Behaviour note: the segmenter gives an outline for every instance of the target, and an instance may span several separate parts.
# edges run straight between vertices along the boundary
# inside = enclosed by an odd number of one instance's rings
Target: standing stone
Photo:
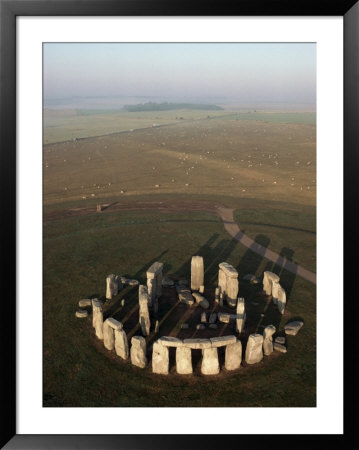
[[[159,332],[159,322],[160,321],[156,320],[155,325],[155,331],[154,329],[155,333],[157,333]]]
[[[235,321],[236,319],[236,330],[239,334],[243,332],[245,323],[245,302],[243,297],[239,297],[237,301],[237,305],[236,309],[237,315]]]
[[[279,292],[280,286],[279,282],[277,281],[273,281],[272,284],[272,299],[274,304],[277,305]]]
[[[235,307],[237,302],[238,290],[238,279],[236,278],[229,278],[228,276],[227,281],[227,290],[226,295],[227,295],[226,299],[229,306],[231,307]]]
[[[199,289],[199,293],[202,294],[204,293],[204,285],[201,285]]]
[[[114,330],[109,324],[108,319],[104,322],[103,327],[103,332],[104,346],[109,350],[113,350],[115,345]]]
[[[146,349],[146,342],[144,337],[140,336],[134,336],[131,340],[131,348],[130,352],[131,362],[134,365],[141,368],[145,368],[147,364]]]
[[[177,347],[176,350],[176,370],[178,374],[191,374],[193,373],[192,366],[191,349],[186,347]]]
[[[143,285],[139,285],[139,321],[143,335],[145,336],[149,335],[150,331],[150,318],[148,302],[149,304],[149,298],[148,294],[147,287]]]
[[[218,374],[220,370],[218,356],[218,351],[216,347],[215,348],[211,348],[203,349],[202,351],[203,359],[202,357],[201,373],[205,375],[214,375]]]
[[[216,287],[215,292],[215,303],[219,304],[217,303],[219,303],[220,293],[220,288],[218,287]]]
[[[163,263],[159,262],[154,262],[146,272],[147,280],[147,284],[149,299],[149,307],[153,306],[157,311],[158,305],[156,301],[158,297],[162,295],[162,279]]]
[[[129,352],[127,336],[124,330],[123,329],[121,330],[115,330],[115,348],[116,354],[122,358],[122,359],[127,360],[129,356]]]
[[[269,271],[265,271],[263,275],[263,289],[267,296],[272,295],[272,288],[273,282],[279,282],[280,279],[278,275],[274,273]]]
[[[218,285],[220,288],[221,294],[222,292],[227,300],[227,302],[230,307],[235,307],[236,305],[238,293],[238,273],[236,269],[232,266],[225,262],[219,263],[219,268]]]
[[[263,344],[263,336],[259,334],[250,334],[248,340],[245,355],[245,360],[247,364],[254,364],[260,362],[263,358],[263,352],[262,348]]]
[[[201,313],[201,321],[202,323],[206,323],[207,321],[207,317],[205,312]]]
[[[109,275],[108,275],[106,279],[106,299],[110,299],[110,300],[118,294],[118,281],[117,277],[113,274]]]
[[[95,329],[95,333],[98,338],[102,340],[103,338],[103,318],[102,305],[97,298],[92,300],[93,320],[93,326]]]
[[[273,339],[272,337],[276,330],[275,326],[273,325],[269,325],[264,329],[263,336],[263,347],[264,355],[269,356],[273,351]]]
[[[152,369],[153,373],[162,374],[167,375],[169,371],[169,348],[160,344],[160,343],[156,342],[153,344],[152,361]]]
[[[194,290],[199,290],[202,284],[203,286],[204,284],[204,268],[203,257],[201,256],[193,256],[191,260],[191,289]]]
[[[219,293],[223,295],[225,291],[226,293],[226,284],[227,278],[225,272],[220,268],[219,267],[218,280]]]
[[[155,301],[156,297],[156,290],[155,279],[153,278],[147,278],[147,288],[149,299],[148,306],[151,307]]]
[[[224,296],[223,292],[220,292],[219,303],[222,308],[223,306],[223,302]]]
[[[216,322],[217,318],[217,313],[211,313],[209,317],[209,322],[210,324],[214,324]]]
[[[286,303],[286,293],[282,286],[280,286],[278,290],[278,299],[277,303],[278,309],[281,314],[283,314],[285,309]]]
[[[242,346],[241,341],[237,340],[237,342],[226,346],[225,355],[225,366],[226,370],[235,370],[239,368],[241,363],[242,357]]]

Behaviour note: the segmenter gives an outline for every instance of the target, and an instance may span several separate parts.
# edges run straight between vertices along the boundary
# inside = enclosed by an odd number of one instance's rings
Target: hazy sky
[[[147,96],[178,97],[223,97],[250,102],[270,102],[315,103],[316,93],[316,44],[268,44],[237,44],[178,44],[174,43],[162,44],[149,43],[139,44],[104,43],[90,44],[66,43],[54,44],[44,44],[44,98],[66,98],[76,96]]]

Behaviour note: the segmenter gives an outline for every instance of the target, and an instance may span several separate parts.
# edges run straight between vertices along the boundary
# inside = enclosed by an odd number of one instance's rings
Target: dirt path
[[[219,216],[223,222],[226,231],[235,239],[252,251],[271,261],[277,265],[294,274],[316,285],[316,274],[311,272],[274,252],[262,246],[246,235],[241,231],[238,225],[234,220],[234,209],[225,208],[220,205],[214,205],[209,202],[190,202],[178,201],[172,203],[167,201],[160,202],[118,203],[103,205],[103,209],[102,213],[121,211],[148,211],[171,212],[202,211],[210,212]],[[97,213],[95,207],[85,207],[83,208],[74,208],[65,210],[55,211],[44,216],[44,226],[52,221],[77,216]]]

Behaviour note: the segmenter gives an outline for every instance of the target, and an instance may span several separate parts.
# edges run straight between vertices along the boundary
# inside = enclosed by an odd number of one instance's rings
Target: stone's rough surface
[[[87,307],[92,305],[92,303],[91,299],[83,299],[79,301],[78,306],[81,307]]]
[[[219,268],[218,279],[219,295],[224,294],[226,291],[226,282],[227,278],[225,272]]]
[[[145,368],[147,364],[146,349],[146,342],[144,337],[138,336],[134,336],[131,340],[131,348],[130,353],[131,359],[131,363],[136,366],[141,368]]]
[[[209,348],[207,349],[203,349],[202,354],[203,355],[201,367],[201,373],[205,375],[214,375],[218,374],[220,370],[218,358],[218,353],[217,348]]]
[[[278,309],[281,314],[283,314],[285,309],[286,303],[286,293],[282,286],[279,286],[278,293],[278,298],[277,303]]]
[[[156,341],[153,345],[152,360],[152,369],[153,373],[162,374],[163,374],[167,375],[169,370],[169,351],[168,347],[164,346],[157,342]]]
[[[207,321],[207,316],[205,312],[201,313],[201,321],[202,323],[206,323]]]
[[[107,324],[114,330],[119,330],[123,329],[123,324],[115,319],[111,317],[107,319],[106,320]]]
[[[230,321],[230,314],[226,313],[218,313],[218,320],[223,323],[229,323]]]
[[[202,294],[204,293],[204,285],[201,285],[199,288],[199,293]]]
[[[157,333],[159,332],[159,322],[157,319],[155,323],[155,328],[154,332]]]
[[[303,325],[303,322],[301,321],[294,321],[289,323],[284,327],[286,335],[296,335]]]
[[[210,340],[208,339],[184,339],[183,344],[186,347],[193,349],[204,349],[211,348],[212,345]]]
[[[238,289],[238,279],[236,278],[229,278],[228,276],[226,286],[226,298],[227,302],[230,307],[235,307],[237,303]]]
[[[156,297],[156,282],[155,278],[147,278],[147,290],[149,298],[148,306],[151,307],[155,301]]]
[[[191,350],[190,348],[182,347],[178,347],[176,350],[176,370],[178,374],[192,374],[192,365]]]
[[[157,298],[161,296],[162,294],[162,280],[163,278],[162,271],[156,275],[156,296]]]
[[[263,336],[259,334],[250,334],[248,340],[245,355],[245,360],[247,364],[254,364],[260,362],[263,358],[263,352],[262,348],[263,344]]]
[[[164,277],[162,280],[162,286],[165,287],[171,287],[175,285],[174,281],[168,277]]]
[[[241,341],[237,340],[236,341],[236,342],[226,346],[225,355],[225,366],[226,370],[235,370],[239,368],[241,364],[242,356],[242,346]]]
[[[109,275],[108,275],[106,279],[106,299],[111,299],[118,294],[118,281],[117,277],[113,274]]]
[[[278,296],[280,285],[278,281],[272,281],[272,299],[274,304],[277,305],[278,300]]]
[[[140,284],[138,280],[128,280],[128,284],[131,286],[136,286]]]
[[[269,356],[273,351],[273,346],[272,337],[276,330],[275,326],[271,325],[269,325],[264,329],[263,336],[263,349],[264,355]]]
[[[237,341],[236,337],[232,335],[227,335],[229,336],[222,336],[218,337],[210,338],[211,344],[212,342],[212,347],[215,348],[224,346],[236,343]]]
[[[146,272],[147,280],[147,287],[149,298],[149,307],[153,307],[154,311],[157,312],[158,304],[157,300],[162,294],[162,279],[163,263],[159,262],[154,262]]]
[[[189,324],[188,323],[184,323],[181,325],[181,329],[188,329],[189,328]]]
[[[244,329],[246,315],[244,314],[246,313],[237,315],[236,322],[236,330],[238,333],[242,333]]]
[[[227,277],[234,278],[238,278],[238,273],[236,269],[231,265],[226,262],[223,262],[219,264],[219,268],[224,272]]]
[[[110,326],[108,320],[110,319],[106,319],[103,325],[103,332],[104,346],[109,350],[110,350],[114,349],[115,341],[114,333],[114,329]]]
[[[286,340],[285,337],[281,337],[279,336],[275,338],[275,342],[281,344],[285,344]]]
[[[275,282],[279,283],[280,278],[279,277],[279,276],[274,273],[269,271],[265,271],[263,275],[263,289],[267,296],[268,295],[272,295],[272,283]]]
[[[239,299],[238,297],[236,311],[237,315],[239,315],[244,314],[245,310],[245,302],[243,297],[240,297]]]
[[[153,278],[160,273],[162,273],[163,267],[163,263],[159,262],[154,262],[147,270],[146,274],[147,278]]]
[[[209,324],[209,328],[214,329],[218,329],[218,325],[213,323],[211,324]]]
[[[202,308],[207,309],[209,308],[209,304],[208,300],[204,298],[201,294],[195,292],[191,294],[195,299],[196,303],[198,303]]]
[[[197,326],[196,324],[196,329],[199,330],[204,330],[206,328],[204,324],[198,324]]]
[[[177,291],[180,302],[184,303],[190,306],[191,306],[194,304],[194,300],[191,291],[187,288],[183,286],[176,286],[176,291]]]
[[[226,298],[229,306],[235,307],[237,299],[238,291],[238,271],[228,263],[224,262],[219,264],[218,285],[220,289],[220,293],[224,296],[221,298]]]
[[[76,316],[76,317],[80,318],[84,318],[88,316],[88,311],[86,310],[78,310],[78,312],[77,310],[75,314]]]
[[[211,313],[209,317],[209,322],[210,324],[214,324],[216,322],[217,318],[217,313]]]
[[[161,336],[163,337],[159,338],[158,343],[160,343],[162,345],[170,347],[176,347],[183,346],[183,341],[178,338],[174,337],[166,336]]]
[[[288,352],[287,351],[286,347],[283,345],[276,342],[274,342],[273,346],[274,350],[284,353]]]
[[[191,289],[194,290],[199,290],[200,286],[204,284],[204,268],[203,257],[199,256],[193,256],[191,260]]]
[[[115,330],[115,351],[118,356],[125,360],[127,360],[129,356],[129,352],[127,336],[124,330],[120,330]]]
[[[150,331],[150,324],[149,301],[149,297],[147,289],[147,287],[143,285],[139,285],[139,321],[143,335],[145,336],[149,335]]]
[[[95,329],[95,333],[98,338],[102,340],[103,338],[103,317],[102,306],[101,302],[97,299],[93,299],[92,301],[93,319],[93,326]]]

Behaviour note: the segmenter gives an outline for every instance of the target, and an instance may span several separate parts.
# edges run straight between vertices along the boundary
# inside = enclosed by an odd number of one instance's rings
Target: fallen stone
[[[204,268],[203,257],[201,256],[192,256],[191,263],[191,289],[194,290],[199,290],[200,286],[203,285],[204,281]]]
[[[201,285],[199,288],[199,293],[202,294],[204,293],[204,285]]]
[[[211,313],[209,317],[209,322],[210,324],[214,324],[216,322],[217,318],[217,313]]]
[[[218,353],[217,348],[207,348],[202,350],[202,352],[203,358],[202,356],[201,373],[204,375],[214,375],[218,374],[220,370],[218,358]]]
[[[79,301],[78,304],[79,307],[85,307],[92,306],[92,302],[91,299],[83,299]]]
[[[285,344],[286,340],[285,337],[284,337],[279,336],[275,338],[275,342],[279,344]]]
[[[219,312],[218,315],[218,320],[223,323],[229,323],[230,321],[230,314],[226,313],[223,313]]]
[[[146,349],[146,342],[144,337],[140,336],[134,336],[131,340],[131,348],[130,352],[131,362],[134,365],[141,368],[145,368],[147,364]]]
[[[163,337],[159,338],[158,342],[162,345],[170,347],[178,347],[183,346],[183,341],[180,339],[175,337],[167,336],[161,336]]]
[[[214,323],[210,324],[209,323],[209,328],[214,329],[218,329],[218,325],[216,324],[212,324]]]
[[[193,291],[192,295],[195,299],[196,303],[198,303],[202,308],[207,309],[209,308],[209,304],[208,300],[204,298],[201,294],[194,292]]]
[[[75,314],[76,316],[76,317],[80,318],[84,318],[88,316],[88,311],[86,310],[78,310],[78,312],[77,310]]]
[[[235,343],[236,343],[237,340],[235,336],[231,335],[227,335],[229,336],[223,336],[211,338],[210,339],[212,346],[212,348],[222,347],[228,345]]]
[[[130,286],[136,286],[140,284],[138,280],[129,280],[128,283]]]
[[[156,341],[153,345],[152,358],[152,369],[153,373],[167,375],[169,371],[169,351],[168,347],[164,346],[157,342]]]
[[[205,312],[201,313],[201,321],[202,323],[206,323],[207,321],[207,317]]]
[[[241,341],[237,340],[236,342],[226,346],[225,355],[225,366],[226,370],[235,370],[239,368],[241,364],[242,356],[242,346]]]
[[[245,355],[245,360],[247,364],[254,364],[260,362],[263,358],[263,352],[262,348],[263,344],[263,336],[259,334],[250,334],[248,340]]]
[[[191,292],[188,288],[181,286],[176,286],[176,290],[178,294],[178,299],[179,297],[180,302],[184,303],[190,306],[192,306],[194,303],[195,302]]]
[[[168,277],[164,277],[162,281],[162,286],[165,287],[171,287],[175,285],[174,281]]]
[[[204,330],[206,328],[204,324],[197,324],[196,327],[197,330]]]
[[[176,352],[176,372],[179,374],[192,374],[193,371],[192,366],[191,350],[190,348],[182,347],[177,347]]]
[[[190,338],[192,339],[184,339],[183,344],[183,346],[193,349],[204,349],[211,348],[212,345],[210,340],[208,339],[196,339]]]
[[[273,346],[274,350],[278,351],[282,353],[286,353],[287,351],[286,347],[283,345],[276,342],[274,342]]]
[[[118,356],[125,360],[127,360],[129,356],[129,352],[127,336],[124,330],[120,330],[115,330],[115,351]]]
[[[302,327],[303,326],[303,322],[301,321],[294,321],[289,323],[284,327],[284,329],[286,334],[295,336]]]

